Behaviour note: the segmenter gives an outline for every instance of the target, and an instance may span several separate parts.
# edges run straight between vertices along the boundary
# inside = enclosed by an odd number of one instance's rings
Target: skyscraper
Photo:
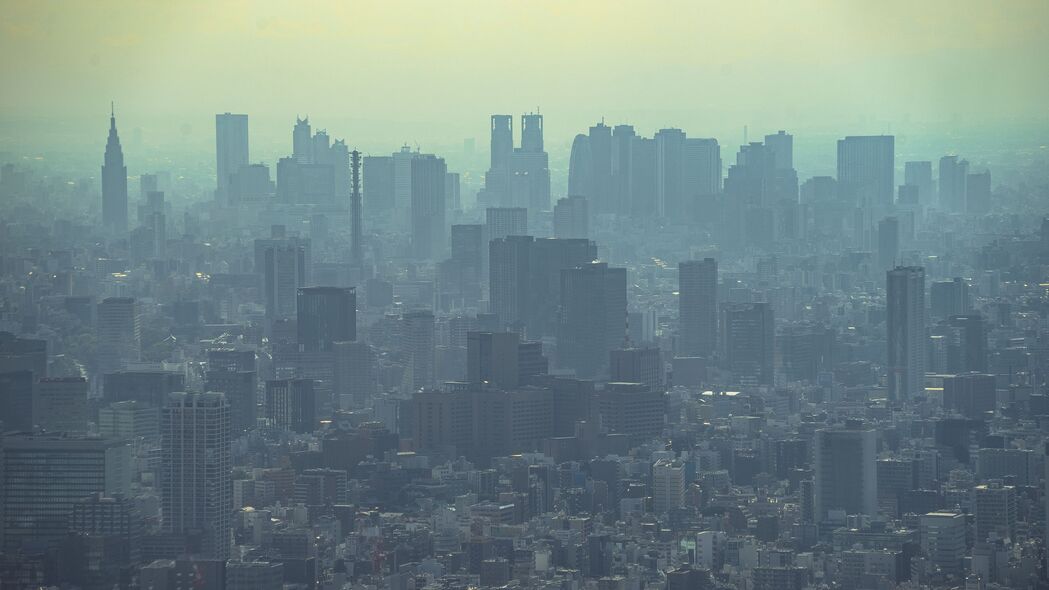
[[[353,263],[359,266],[363,264],[363,208],[361,188],[361,153],[354,149],[350,154],[351,174],[350,178],[351,218],[351,259]]]
[[[249,165],[249,151],[248,118],[247,114],[233,114],[227,113],[216,115],[216,160],[217,182],[216,195],[224,202],[229,196],[232,179],[241,167]]]
[[[111,297],[103,300],[97,307],[97,358],[99,374],[107,374],[121,370],[127,362],[136,362],[140,360],[141,350],[141,317],[139,305],[134,298],[124,297]]]
[[[602,122],[590,127],[588,141],[591,158],[590,170],[591,178],[591,194],[585,194],[590,200],[595,213],[613,213],[615,209],[615,198],[612,192],[612,129]]]
[[[492,115],[490,122],[490,166],[485,176],[485,185],[483,197],[478,199],[489,206],[506,206],[510,201],[510,180],[514,148],[512,115]]]
[[[680,461],[668,459],[661,459],[652,466],[652,489],[653,511],[658,514],[663,514],[670,510],[681,507],[684,502],[685,481],[684,464]]]
[[[293,317],[296,312],[297,290],[308,285],[312,263],[310,238],[286,237],[283,226],[273,226],[271,238],[255,240],[255,271],[259,276],[265,301],[267,318],[282,319]]]
[[[685,213],[684,182],[684,148],[686,136],[681,129],[661,129],[655,135],[656,163],[655,185],[658,216],[665,218],[679,218]]]
[[[929,204],[932,200],[934,196],[934,186],[932,174],[932,166],[930,161],[909,161],[905,163],[904,175],[904,184],[910,186],[917,187],[919,203]]]
[[[206,371],[205,391],[224,393],[229,406],[232,434],[238,436],[257,427],[257,375],[255,371],[242,371],[218,369]]]
[[[354,288],[329,287],[306,287],[298,289],[297,304],[297,339],[300,352],[318,352],[331,350],[334,342],[356,340],[356,296]]]
[[[405,313],[402,319],[403,327],[402,334],[403,340],[402,347],[407,363],[404,379],[404,388],[408,391],[415,391],[421,388],[433,387],[435,383],[435,333],[434,314],[428,310],[416,310]]]
[[[945,211],[962,212],[966,211],[966,193],[969,165],[968,160],[960,159],[957,155],[943,156],[939,162],[938,182],[939,194],[939,204]]]
[[[896,216],[884,218],[878,222],[878,261],[879,269],[890,269],[894,267],[899,253],[899,221]]]
[[[684,261],[679,263],[679,314],[680,338],[678,356],[699,356],[710,358],[717,345],[717,262],[712,257],[701,260]]]
[[[877,512],[877,502],[876,431],[854,421],[842,427],[823,429],[816,432],[814,452],[815,472],[815,516],[817,523],[827,520],[829,511],[842,511],[845,515],[864,514],[873,517]]]
[[[71,377],[49,378],[44,377],[36,382],[33,403],[33,414],[36,425],[48,432],[82,433],[88,431],[88,383],[84,377]]]
[[[292,157],[295,162],[301,164],[306,164],[313,163],[313,145],[311,129],[308,116],[304,119],[296,118],[296,123],[293,129],[293,153]]]
[[[590,148],[590,140],[588,136],[583,134],[577,134],[573,141],[570,154],[568,185],[568,196],[575,196],[592,197],[594,193],[593,168],[593,160]]]
[[[587,197],[579,196],[570,196],[558,200],[553,211],[554,238],[587,238],[589,231],[589,210]]]
[[[776,134],[765,136],[764,141],[765,145],[770,149],[773,157],[773,167],[777,170],[782,170],[793,169],[793,136],[780,129]]]
[[[858,204],[868,207],[886,207],[892,205],[895,191],[894,176],[894,137],[889,135],[879,136],[850,136],[838,141],[837,148],[837,178],[840,195]]]
[[[0,427],[5,431],[32,431],[34,423],[34,373],[27,370],[0,372]]]
[[[472,383],[489,383],[496,387],[507,389],[517,387],[519,379],[519,348],[520,338],[518,334],[511,332],[467,332],[467,380]]]
[[[489,287],[490,311],[497,316],[500,326],[512,326],[526,320],[530,315],[532,305],[530,288],[532,244],[534,240],[531,236],[510,235],[502,238],[492,238],[489,244],[490,254]]]
[[[772,307],[767,303],[729,303],[722,306],[719,332],[722,362],[727,370],[731,372],[737,381],[751,381],[757,384],[771,385],[774,380],[774,324]]]
[[[890,400],[906,400],[919,393],[924,379],[925,353],[925,270],[919,267],[897,267],[887,272],[887,286],[888,395]]]
[[[111,110],[111,123],[107,140],[101,175],[102,187],[102,215],[103,227],[108,231],[120,236],[128,231],[128,203],[127,172],[115,121],[115,115]]]
[[[447,166],[442,158],[427,154],[416,157],[411,162],[411,239],[413,256],[418,259],[439,260],[447,248],[447,228],[445,224],[445,178],[447,174]]]
[[[232,464],[230,407],[222,393],[173,393],[162,410],[161,427],[161,456],[160,483],[164,531],[177,535],[202,534],[201,556],[223,560],[229,557],[231,538],[230,525],[233,508],[232,493]]]
[[[557,338],[557,357],[559,367],[574,369],[577,375],[584,378],[594,377],[607,372],[610,350],[619,347],[625,340],[627,307],[626,296],[626,268],[609,268],[606,263],[593,262],[561,271],[560,310],[560,320]]]
[[[314,431],[317,426],[316,413],[317,400],[313,380],[307,379],[284,379],[267,381],[265,385],[265,404],[267,420],[270,426],[279,430],[301,433],[309,433]]]
[[[486,211],[486,223],[487,237],[489,241],[503,238],[507,236],[519,236],[528,235],[527,209],[520,207],[488,207]]]

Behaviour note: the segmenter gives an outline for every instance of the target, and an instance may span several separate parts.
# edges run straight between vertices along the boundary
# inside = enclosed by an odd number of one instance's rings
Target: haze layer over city
[[[828,590],[1049,588],[1049,5],[1045,2],[410,2],[8,2],[0,14],[0,399],[0,589],[417,590]]]

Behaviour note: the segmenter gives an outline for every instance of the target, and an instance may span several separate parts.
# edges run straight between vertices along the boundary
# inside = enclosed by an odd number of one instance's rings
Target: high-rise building
[[[617,125],[613,128],[611,153],[612,159],[612,188],[615,204],[615,213],[627,216],[631,215],[634,204],[634,157],[633,152],[637,137],[632,125]]]
[[[48,353],[47,340],[16,337],[13,333],[0,331],[0,373],[26,370],[31,371],[36,379],[47,377]]]
[[[767,148],[771,151],[773,160],[773,167],[777,170],[786,170],[794,168],[793,161],[793,135],[789,134],[782,130],[774,134],[765,136],[764,141]]]
[[[447,228],[445,224],[446,203],[445,182],[447,167],[443,159],[427,154],[414,158],[411,163],[411,239],[413,256],[418,259],[438,260],[443,258],[447,247]]]
[[[839,195],[862,206],[884,208],[892,205],[895,191],[894,176],[894,137],[889,135],[879,136],[850,136],[838,141],[837,148],[837,176]]]
[[[356,296],[354,288],[331,287],[305,287],[297,290],[297,340],[300,352],[318,352],[331,350],[334,342],[356,340]]]
[[[568,195],[592,198],[594,194],[593,165],[593,159],[590,149],[590,138],[583,134],[577,134],[573,141],[570,154],[568,185]]]
[[[519,364],[520,335],[512,332],[467,332],[467,380],[473,384],[487,383],[499,388],[510,389],[518,386],[520,377]]]
[[[311,433],[317,428],[316,414],[316,395],[313,380],[304,379],[267,380],[265,390],[265,404],[269,425],[279,430],[302,433]]]
[[[606,372],[609,359],[609,351],[620,346],[624,341],[626,333],[626,268],[609,268],[606,263],[592,262],[561,271],[560,316],[557,351],[558,365],[563,368],[575,369],[577,375],[584,378],[597,376]]]
[[[879,221],[878,226],[878,260],[879,268],[887,270],[895,267],[899,252],[899,221],[897,217],[888,217]]]
[[[227,113],[216,115],[216,160],[217,182],[216,195],[223,200],[228,199],[233,178],[242,167],[249,166],[249,156],[248,114],[233,114]]]
[[[680,341],[677,356],[699,356],[710,358],[717,346],[717,283],[718,279],[717,262],[712,258],[680,262],[678,270],[679,288],[679,311]]]
[[[402,317],[402,347],[407,363],[404,379],[404,386],[407,391],[415,391],[421,388],[433,387],[435,383],[435,325],[433,312],[427,310],[416,310],[405,313]]]
[[[161,414],[161,453],[160,484],[164,531],[174,535],[201,535],[200,555],[223,560],[229,557],[231,540],[232,490],[232,460],[230,407],[222,393],[189,394],[180,392],[171,395]]]
[[[229,405],[229,409],[232,432],[233,436],[239,436],[247,431],[254,430],[257,425],[257,377],[255,371],[230,371],[220,370],[207,370],[205,382],[205,391],[223,393]]]
[[[721,192],[722,178],[722,163],[719,144],[715,138],[686,138],[682,147],[682,189],[684,197],[684,212],[695,216],[702,211],[708,215],[712,212],[712,207],[695,208],[712,202],[714,196]]]
[[[588,237],[589,229],[589,215],[587,198],[580,196],[570,196],[558,200],[553,211],[553,229],[555,238],[577,238],[584,239]]]
[[[311,250],[311,240],[304,238],[285,236],[283,226],[274,226],[270,239],[255,239],[255,271],[259,276],[264,296],[267,317],[271,319],[285,319],[294,317],[297,311],[297,290],[308,285],[310,280],[312,263]]]
[[[977,485],[973,490],[973,503],[975,515],[975,542],[985,542],[992,533],[996,534],[1000,539],[1015,539],[1017,530],[1017,501],[1016,490],[1014,486],[1005,485],[999,480],[994,480],[985,484]]]
[[[132,297],[111,297],[103,300],[97,307],[97,321],[96,344],[97,363],[99,374],[107,374],[121,370],[127,362],[139,362],[141,353],[141,315],[138,302]]]
[[[530,315],[532,307],[530,283],[531,272],[532,245],[534,240],[531,236],[511,235],[500,238],[492,238],[490,242],[489,298],[490,302],[490,311],[497,316],[501,326],[510,326],[524,322]]]
[[[394,205],[394,181],[393,158],[389,156],[364,156],[363,161],[363,204],[366,209],[365,212],[369,219],[374,218],[380,214],[390,211]]]
[[[293,129],[293,152],[292,157],[295,162],[301,164],[309,164],[313,162],[313,145],[311,128],[308,116],[304,119],[300,119],[296,116],[296,123]]]
[[[731,372],[737,381],[769,385],[773,383],[774,371],[774,324],[772,307],[766,301],[757,303],[729,303],[722,306],[718,337],[721,343],[721,357],[725,368]]]
[[[130,494],[131,470],[130,446],[124,441],[116,439],[74,437],[61,433],[37,435],[21,434],[6,434],[0,442],[0,519],[4,551],[31,553],[57,547],[57,543],[67,534],[74,505],[92,494]]]
[[[610,382],[642,383],[654,389],[661,387],[663,383],[663,366],[659,349],[654,347],[647,347],[643,348],[636,348],[614,349],[610,351]]]
[[[45,378],[37,380],[33,400],[33,409],[34,421],[37,426],[48,432],[82,433],[87,431],[89,418],[88,405],[88,381],[82,377],[63,377],[59,378]]]
[[[612,187],[612,128],[605,125],[603,121],[589,128],[589,144],[591,159],[590,169],[591,179],[591,194],[585,194],[592,204],[595,213],[615,213],[615,199]]]
[[[653,511],[659,515],[682,506],[684,502],[685,479],[683,462],[667,459],[661,459],[652,466],[652,489]]]
[[[682,218],[686,213],[684,190],[684,150],[686,139],[685,133],[679,129],[661,129],[654,135],[656,155],[655,174],[656,204],[659,217],[668,218]]]
[[[26,370],[0,373],[0,423],[1,431],[20,431],[29,432],[33,430],[34,422],[34,372]]]
[[[102,184],[102,215],[103,227],[114,235],[121,235],[127,232],[128,226],[128,203],[127,172],[115,121],[115,114],[111,113],[111,123],[109,131],[101,174]]]
[[[966,194],[969,165],[968,160],[960,159],[956,155],[942,157],[939,162],[938,180],[939,198],[939,204],[945,211],[962,212],[966,211]]]
[[[365,408],[378,390],[375,353],[368,343],[357,341],[345,341],[343,342],[334,342],[332,348],[334,360],[333,392],[341,408]]]
[[[983,172],[968,174],[966,180],[966,212],[978,215],[987,213],[990,209],[991,205],[991,177],[990,172],[985,170]]]
[[[843,516],[858,514],[873,516],[877,514],[876,432],[858,423],[848,423],[844,427],[823,429],[816,432],[814,452],[815,484],[815,516],[817,522],[826,521],[831,511],[841,511]]]
[[[966,417],[973,419],[985,419],[988,413],[995,410],[997,393],[994,375],[975,373],[967,373],[945,377],[943,381],[943,409],[947,412],[957,412]]]
[[[486,211],[486,221],[487,239],[491,241],[509,236],[521,236],[528,235],[528,224],[527,209],[519,207],[500,207],[496,208],[488,207]]]
[[[966,314],[970,309],[970,296],[968,283],[962,277],[957,277],[948,281],[933,281],[930,286],[930,311],[933,318],[943,319],[956,315]]]
[[[887,272],[887,287],[888,396],[890,400],[906,400],[919,393],[924,379],[925,355],[925,269],[918,267],[897,267]]]
[[[917,202],[921,203],[928,204],[932,201],[934,194],[934,185],[932,173],[932,165],[931,161],[909,161],[905,163],[904,174],[904,183],[908,186],[916,187],[918,194]]]

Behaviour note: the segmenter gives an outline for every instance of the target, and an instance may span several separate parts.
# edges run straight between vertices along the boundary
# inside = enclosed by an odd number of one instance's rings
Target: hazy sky
[[[213,114],[227,110],[251,114],[253,142],[289,141],[295,114],[305,114],[334,136],[394,144],[478,137],[478,149],[485,149],[487,114],[498,112],[518,114],[538,107],[546,116],[548,140],[564,143],[603,114],[611,122],[632,122],[646,135],[661,126],[680,126],[693,135],[739,135],[745,123],[755,135],[777,129],[827,128],[846,133],[878,132],[923,122],[1046,119],[1049,106],[1049,1],[801,1],[727,2],[494,1],[188,2],[48,2],[4,0],[0,16],[1,90],[0,119],[7,129],[23,129],[21,121],[43,122],[51,133],[96,129],[115,99],[121,121],[156,143],[168,135],[171,141],[213,142]]]

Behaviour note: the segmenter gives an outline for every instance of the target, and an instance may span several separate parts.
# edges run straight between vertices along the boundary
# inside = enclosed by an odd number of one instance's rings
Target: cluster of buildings
[[[59,207],[47,223],[25,212],[0,219],[0,557],[1,587],[434,590],[481,587],[575,590],[1040,587],[1046,580],[1049,333],[1044,270],[1049,263],[1049,221],[1030,224],[1031,210],[995,211],[989,177],[953,155],[941,159],[935,184],[930,161],[908,161],[898,186],[893,136],[846,137],[837,144],[837,176],[800,179],[793,163],[793,136],[782,131],[743,146],[724,175],[718,141],[667,128],[643,138],[629,125],[596,125],[572,142],[566,194],[553,200],[541,115],[523,115],[518,148],[510,115],[491,117],[491,162],[473,207],[460,201],[460,178],[440,156],[406,148],[388,156],[364,155],[297,119],[291,156],[277,161],[275,182],[265,165],[249,163],[247,115],[217,115],[215,197],[187,201],[180,181],[162,173],[140,173],[137,227],[127,219],[129,175],[112,117],[93,224]],[[3,167],[0,196],[11,203],[54,202],[92,192],[90,183],[35,183],[33,170]]]

